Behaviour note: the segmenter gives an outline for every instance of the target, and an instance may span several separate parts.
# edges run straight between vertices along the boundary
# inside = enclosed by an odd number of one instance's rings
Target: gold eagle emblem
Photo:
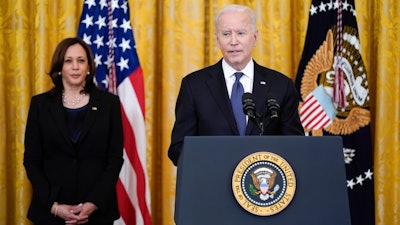
[[[327,33],[325,40],[309,61],[304,71],[301,83],[301,89],[300,91],[302,99],[306,98],[308,94],[318,87],[318,82],[323,83],[324,87],[332,86],[332,83],[328,82],[325,77],[329,77],[328,72],[333,69],[334,59],[334,43],[332,30],[330,29]],[[348,135],[369,124],[370,122],[370,111],[356,104],[353,104],[354,100],[354,96],[349,94],[347,97],[347,101],[351,104],[346,107],[346,111],[339,112],[330,125],[324,129],[328,132],[335,135]],[[367,83],[365,73],[360,67],[363,67],[361,56],[354,48],[350,54],[353,54],[357,57],[348,57],[352,60],[361,65],[357,65],[358,67],[357,74],[352,74],[359,82],[354,84],[349,88],[357,89],[366,90],[368,96],[368,88],[363,88],[361,82]],[[311,131],[314,136],[322,136],[322,129]],[[364,101],[364,106],[368,108],[368,101]],[[348,30],[346,31],[352,33],[355,31]],[[303,106],[300,103],[299,109]],[[326,75],[320,77],[320,74]],[[348,44],[350,49],[352,47]],[[355,85],[359,86],[354,88]],[[306,132],[310,132],[308,129]]]
[[[279,186],[274,186],[275,183],[275,179],[277,175],[275,171],[269,168],[265,167],[262,167],[255,170],[255,171],[250,174],[253,182],[254,187],[258,190],[255,194],[260,196],[260,199],[265,200],[270,199],[268,198],[273,198],[275,193],[279,188]],[[274,191],[272,189],[274,187]]]

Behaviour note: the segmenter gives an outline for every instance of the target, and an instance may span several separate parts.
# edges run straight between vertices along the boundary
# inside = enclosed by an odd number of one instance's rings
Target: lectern
[[[320,137],[290,136],[195,136],[197,137],[185,137],[183,150],[178,163],[176,188],[175,221],[177,225],[267,225],[351,225],[346,184],[346,179],[341,136]],[[272,154],[281,157],[292,169],[295,179],[295,190],[291,197],[290,201],[282,201],[288,204],[280,212],[270,215],[258,215],[247,208],[253,203],[251,199],[247,205],[241,205],[235,192],[241,192],[240,188],[232,188],[234,172],[241,169],[242,165],[251,166],[253,160],[242,161],[254,153]],[[279,196],[274,196],[275,191],[289,186],[290,182],[285,181],[280,186],[270,182],[273,178],[266,168],[262,173],[270,179],[259,186],[256,180],[248,184],[242,183],[253,188],[253,192],[245,192],[244,196],[262,192],[265,199],[273,200]],[[280,173],[284,178],[286,173],[284,168]],[[255,208],[261,209],[265,205],[261,204]],[[262,180],[261,174],[258,181]]]

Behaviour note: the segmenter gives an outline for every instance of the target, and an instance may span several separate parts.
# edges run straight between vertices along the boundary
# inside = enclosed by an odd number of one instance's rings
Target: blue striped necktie
[[[242,136],[246,135],[245,134],[246,128],[246,117],[243,111],[242,104],[242,96],[244,93],[244,89],[240,81],[239,81],[243,74],[242,72],[237,72],[233,75],[235,75],[236,79],[232,87],[231,100],[232,107],[234,114],[239,133]]]

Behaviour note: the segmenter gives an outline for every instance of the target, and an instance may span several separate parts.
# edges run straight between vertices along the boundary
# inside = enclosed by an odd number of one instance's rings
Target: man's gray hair
[[[223,13],[230,12],[242,12],[247,11],[250,15],[251,19],[251,23],[253,32],[257,31],[256,26],[256,16],[253,10],[247,6],[235,4],[230,4],[232,5],[228,5],[219,10],[215,16],[214,19],[215,32],[217,32],[218,28],[218,22],[220,17]]]

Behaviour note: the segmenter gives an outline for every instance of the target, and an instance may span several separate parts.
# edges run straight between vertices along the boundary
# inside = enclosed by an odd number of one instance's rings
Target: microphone
[[[250,93],[247,92],[242,95],[242,100],[243,110],[244,114],[248,116],[249,118],[250,119],[254,121],[256,118],[256,106],[255,104],[251,93]]]
[[[279,117],[279,113],[280,107],[275,98],[268,98],[266,103],[267,115],[270,115],[270,118],[273,119],[277,119]]]
[[[250,120],[258,127],[260,137],[264,132],[264,128],[262,119],[259,114],[257,114],[256,110],[256,106],[255,104],[251,93],[245,92],[242,96],[243,111],[245,115],[247,115],[249,119]]]

